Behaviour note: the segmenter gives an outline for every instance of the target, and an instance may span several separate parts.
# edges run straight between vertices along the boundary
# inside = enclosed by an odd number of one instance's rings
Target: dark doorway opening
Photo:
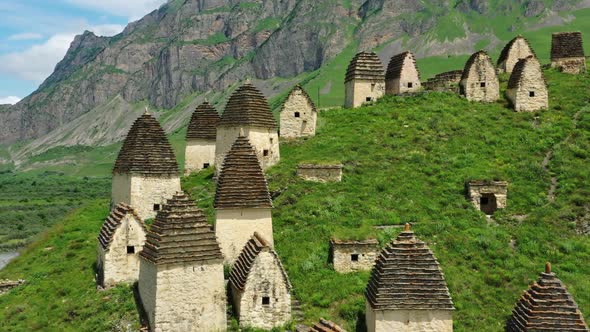
[[[490,193],[484,193],[480,198],[480,210],[488,215],[491,215],[498,209],[497,204],[496,196],[494,194]]]

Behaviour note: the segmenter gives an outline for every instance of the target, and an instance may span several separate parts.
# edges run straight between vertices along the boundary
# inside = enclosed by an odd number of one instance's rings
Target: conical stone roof
[[[437,261],[432,252],[425,243],[416,238],[407,223],[405,230],[381,252],[372,271],[365,295],[368,302],[374,310],[455,310],[443,274]]]
[[[146,112],[135,121],[130,130],[126,138],[120,151],[113,170],[113,174],[135,173],[149,175],[178,175],[179,173],[176,157],[164,131],[154,116]]]
[[[301,94],[306,100],[312,109],[312,112],[317,112],[317,108],[312,100],[309,95],[301,85],[297,84],[291,91],[285,100],[285,102],[287,101],[298,92],[302,93]],[[285,104],[284,102],[281,108],[281,112],[284,110]]]
[[[501,53],[498,59],[497,64],[499,65],[507,60],[511,50],[514,45],[517,41],[522,40],[527,46],[533,55],[535,55],[535,54],[534,50],[530,47],[530,44],[527,39],[520,35],[519,35],[506,44]]]
[[[144,222],[130,206],[124,203],[120,203],[115,206],[108,217],[105,220],[101,228],[98,238],[98,240],[103,250],[108,250],[113,238],[115,232],[120,225],[124,217],[129,214],[133,216],[137,220],[145,233],[146,227]]]
[[[220,174],[218,179],[214,205],[216,209],[249,208],[272,208],[272,204],[265,176],[262,170],[255,151],[247,138],[240,135],[233,144],[229,152],[226,154]]]
[[[561,32],[559,33],[553,33],[552,38],[551,59],[569,58],[580,57],[584,57],[585,55],[583,45],[583,38],[581,32]]]
[[[213,106],[206,102],[198,106],[193,113],[187,129],[186,139],[193,139],[216,140],[216,129],[220,119],[219,115]]]
[[[466,63],[466,64],[464,68],[461,80],[467,79],[469,77],[470,71],[473,65],[475,65],[476,61],[480,58],[485,61],[489,61],[490,65],[493,67],[492,61],[490,56],[485,51],[481,50],[477,52],[471,55],[471,56]]]
[[[223,259],[219,245],[212,229],[203,213],[185,193],[179,192],[170,199],[157,214],[155,220],[147,234],[145,246],[139,255],[155,264],[171,264],[194,263],[211,261],[221,263]]]
[[[507,325],[507,331],[512,332],[549,331],[567,331],[571,332],[580,331],[588,332],[589,330],[576,303],[563,284],[551,270],[551,266],[548,262],[545,272],[541,273],[540,277],[521,297],[513,310],[513,314]]]
[[[232,94],[227,104],[219,125],[221,126],[234,127],[247,126],[276,129],[278,126],[267,101],[263,94],[250,83],[245,83]]]
[[[380,81],[384,81],[385,77],[384,72],[384,68],[378,56],[373,52],[360,52],[352,59],[347,69],[345,79],[345,83],[355,79],[359,80]]]
[[[515,66],[509,80],[507,88],[512,89],[518,88],[519,84],[524,80],[528,78],[525,77],[525,70],[527,67],[534,66],[539,67],[539,71],[541,75],[543,82],[545,81],[544,75],[539,62],[534,56],[530,56],[519,60]]]
[[[408,51],[404,52],[396,55],[391,58],[389,63],[385,77],[388,80],[395,79],[399,79],[401,76],[403,67],[406,60],[413,61],[413,65],[416,69],[418,71],[415,60],[412,53]]]

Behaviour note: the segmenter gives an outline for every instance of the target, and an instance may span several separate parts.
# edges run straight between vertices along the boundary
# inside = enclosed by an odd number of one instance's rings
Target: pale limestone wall
[[[98,246],[99,256],[98,267],[101,271],[102,281],[103,286],[108,287],[123,282],[132,283],[138,280],[139,272],[139,252],[143,249],[146,233],[139,223],[132,215],[128,214],[121,220],[121,223],[113,235],[109,248],[105,252],[99,242]],[[134,246],[134,253],[128,255],[127,250],[128,246]]]
[[[275,255],[267,250],[262,250],[254,261],[243,292],[232,286],[232,292],[234,307],[238,315],[238,319],[241,327],[252,327],[269,330],[275,327],[279,327],[284,325],[291,320],[291,296],[281,269],[280,263]],[[262,297],[269,297],[271,302],[267,305],[262,305]]]
[[[312,106],[308,100],[301,91],[295,90],[284,103],[283,108],[280,114],[280,134],[281,138],[311,137],[315,135],[317,119],[317,112],[313,110]],[[295,112],[299,113],[300,117],[295,117]]]
[[[475,62],[473,66],[471,66],[467,79],[461,80],[460,84],[464,95],[469,101],[489,102],[493,102],[499,99],[499,81],[496,72],[496,70],[490,61],[483,57],[479,57]],[[485,82],[485,87],[480,86]]]
[[[194,139],[190,139],[186,141],[185,156],[185,164],[184,171],[185,175],[202,170],[205,163],[209,164],[211,168],[215,162],[215,147],[216,143],[214,140]]]
[[[220,173],[225,156],[239,135],[242,128],[244,133],[256,151],[257,156],[263,170],[265,170],[279,162],[280,158],[279,145],[279,139],[277,131],[273,129],[258,128],[254,128],[246,126],[242,127],[226,127],[218,126],[217,131],[217,136],[215,152],[215,160],[216,174]],[[264,150],[268,150],[268,155],[264,156]]]
[[[219,263],[193,263],[185,265],[180,264],[156,266],[142,258],[139,285],[139,291],[141,299],[147,314],[151,331],[158,332],[181,331],[191,332],[206,331],[225,331],[227,327],[226,308],[226,296],[223,269],[223,265]]]
[[[476,209],[481,210],[480,199],[483,194],[493,194],[496,198],[497,209],[502,209],[507,207],[507,187],[503,186],[493,185],[488,185],[484,186],[469,186],[468,192],[469,198],[476,208]]]
[[[519,37],[513,44],[510,50],[506,61],[500,64],[499,69],[500,72],[512,73],[514,67],[519,60],[527,58],[529,56],[534,56],[531,49],[525,40]]]
[[[369,271],[373,268],[379,252],[379,248],[375,245],[338,244],[332,243],[332,260],[335,272],[346,273],[360,271]],[[352,261],[352,255],[358,255],[358,261]]]
[[[368,302],[366,305],[366,316],[367,332],[389,332],[393,331],[398,332],[452,332],[453,328],[452,311],[436,310],[373,310]]]
[[[162,205],[177,192],[181,191],[180,180],[179,176],[153,176],[149,177],[144,175],[115,174],[112,181],[112,198],[111,205],[117,204],[121,202],[126,203],[135,209],[136,213],[144,220],[154,218],[157,211],[154,210],[154,204]]]
[[[421,89],[421,84],[418,71],[411,58],[407,57],[404,62],[400,77],[399,79],[386,80],[386,94],[391,94],[395,95],[399,94],[416,92]],[[412,87],[410,88],[408,83],[412,83]]]
[[[273,233],[271,209],[265,208],[248,208],[246,209],[216,209],[215,233],[221,248],[221,251],[224,257],[224,262],[228,264],[233,264],[241,252],[243,247],[249,240],[256,231],[273,247]]]
[[[570,74],[580,74],[586,72],[586,59],[583,57],[576,58],[566,58],[554,59],[551,64],[551,68],[557,68],[559,71]]]
[[[360,106],[365,103],[369,102],[373,102],[377,100],[382,97],[385,93],[385,81],[378,82],[363,80],[358,80],[354,79],[345,83],[345,108],[355,108]],[[370,98],[370,101],[367,101],[367,98]]]
[[[336,167],[325,167],[318,165],[312,168],[310,167],[298,167],[297,171],[297,175],[303,179],[307,181],[320,182],[341,182],[342,178],[342,166]]]
[[[510,100],[516,111],[521,111],[530,112],[548,109],[548,91],[543,76],[541,66],[537,61],[533,63],[528,63],[523,72],[523,76],[517,88],[508,89],[506,93],[509,100]],[[531,97],[531,92],[534,92],[534,96]]]

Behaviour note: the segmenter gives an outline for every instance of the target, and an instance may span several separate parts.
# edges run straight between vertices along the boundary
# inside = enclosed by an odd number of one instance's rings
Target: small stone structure
[[[442,92],[448,92],[459,93],[459,85],[462,76],[463,70],[455,70],[441,73],[436,75],[432,78],[423,83],[423,87],[427,90]]]
[[[7,293],[11,290],[15,288],[20,286],[25,283],[25,280],[20,279],[16,281],[8,280],[0,280],[0,295],[6,294]]]
[[[280,160],[279,145],[278,126],[266,99],[259,90],[254,87],[251,83],[247,82],[231,95],[217,128],[215,158],[216,174],[218,175],[226,155],[234,142],[242,132],[249,140],[254,147],[262,168],[264,170],[274,165]]]
[[[222,255],[214,234],[204,215],[184,193],[176,193],[157,215],[155,221],[147,235],[147,239],[143,250],[140,254],[140,271],[138,287],[140,298],[148,318],[150,331],[225,331],[227,327],[226,306],[226,296]]]
[[[520,60],[515,66],[508,83],[508,88],[506,94],[516,111],[523,111],[530,112],[548,109],[548,90],[541,65],[537,59],[533,56],[528,57]]]
[[[551,62],[551,66],[565,73],[572,74],[578,74],[586,72],[586,60],[583,45],[583,38],[581,32],[561,32],[552,34]]]
[[[180,190],[180,177],[176,157],[164,131],[154,116],[146,112],[134,122],[126,138],[120,151],[113,170],[111,208],[121,202],[130,205],[142,220],[153,218],[166,200],[176,192]]]
[[[255,151],[247,138],[243,136],[239,136],[228,153],[223,163],[223,167],[218,179],[214,203],[216,213],[215,232],[220,244],[225,263],[233,264],[248,241],[256,231],[273,247],[272,204],[265,176],[261,168]]]
[[[448,332],[453,330],[453,323],[452,314],[454,306],[445,281],[444,276],[435,257],[427,245],[415,237],[414,233],[410,229],[410,225],[406,224],[404,231],[382,251],[373,270],[365,293],[366,301],[366,323],[368,332],[403,331],[427,331]]]
[[[341,182],[342,176],[343,164],[315,164],[307,163],[298,165],[297,174],[298,176],[307,181],[320,182]]]
[[[551,270],[551,265],[547,262],[545,272],[541,274],[537,282],[533,283],[527,291],[521,296],[512,312],[512,317],[507,321],[506,332],[543,331],[590,331],[576,303],[564,285]]]
[[[369,271],[373,268],[379,252],[379,242],[375,239],[369,239],[361,241],[331,239],[330,244],[330,257],[334,267],[334,270],[341,273],[345,273],[359,271]]]
[[[419,71],[416,65],[416,61],[414,56],[411,52],[407,51],[391,57],[385,76],[385,84],[386,94],[396,95],[406,93],[418,92],[421,88],[420,76]]]
[[[220,118],[216,110],[207,102],[202,103],[193,113],[187,129],[186,140],[184,173],[187,174],[211,167],[215,161],[216,131]]]
[[[315,105],[305,90],[298,84],[290,93],[284,103],[280,112],[280,137],[283,138],[311,137],[315,135],[317,119],[317,110]]]
[[[298,325],[296,328],[296,332],[347,332],[344,329],[332,322],[324,319],[320,318],[319,322],[315,323],[313,326],[309,327],[302,325]]]
[[[514,67],[520,59],[524,59],[530,56],[535,56],[534,52],[530,46],[529,42],[523,37],[519,35],[510,41],[504,48],[501,53],[497,63],[498,67],[498,71],[501,73],[512,73]]]
[[[499,94],[500,88],[495,66],[493,64],[491,59],[487,53],[482,50],[472,55],[467,62],[463,71],[460,83],[460,90],[461,94],[471,101],[488,102],[493,102],[499,99],[500,93]]]
[[[488,215],[492,215],[496,210],[506,208],[507,204],[507,191],[508,183],[504,181],[494,181],[474,180],[466,183],[466,188],[468,199],[472,202],[476,209],[480,210]]]
[[[97,283],[104,287],[113,286],[120,282],[132,283],[138,280],[139,272],[139,253],[142,249],[145,242],[146,231],[146,226],[143,221],[129,205],[120,202],[111,212],[104,222],[100,231],[98,238],[98,255],[97,264],[98,274]]]
[[[291,285],[279,257],[267,241],[256,232],[246,244],[231,270],[229,281],[233,303],[233,307],[241,327],[253,327],[268,330],[284,325],[291,320]]]
[[[382,97],[385,93],[385,85],[384,68],[378,56],[372,52],[360,52],[352,59],[347,69],[345,80],[345,108],[353,108],[361,106],[364,103],[373,102]]]

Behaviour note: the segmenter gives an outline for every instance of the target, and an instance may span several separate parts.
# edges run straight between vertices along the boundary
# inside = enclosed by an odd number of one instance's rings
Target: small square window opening
[[[262,304],[265,305],[270,305],[270,297],[268,297],[264,296],[266,297],[262,297]]]
[[[134,254],[135,252],[135,247],[133,246],[127,246],[127,254]]]
[[[351,254],[351,261],[354,261],[355,262],[359,260],[359,255],[357,254]]]
[[[535,97],[535,92],[534,91],[530,91],[529,93],[529,97]]]
[[[413,83],[411,82],[408,83],[408,88],[412,88],[413,87]]]
[[[206,169],[210,167],[210,163],[204,163],[203,166],[204,169]]]
[[[366,97],[366,101],[369,102],[373,99],[370,97]]]
[[[263,156],[268,156],[269,154],[269,150],[263,150]]]
[[[159,211],[161,209],[161,205],[159,204],[154,204],[153,206],[153,210],[155,211]]]
[[[295,118],[300,118],[300,112],[295,112],[294,115]]]
[[[485,82],[481,82],[480,85],[480,87],[485,88],[486,87],[486,83]]]

